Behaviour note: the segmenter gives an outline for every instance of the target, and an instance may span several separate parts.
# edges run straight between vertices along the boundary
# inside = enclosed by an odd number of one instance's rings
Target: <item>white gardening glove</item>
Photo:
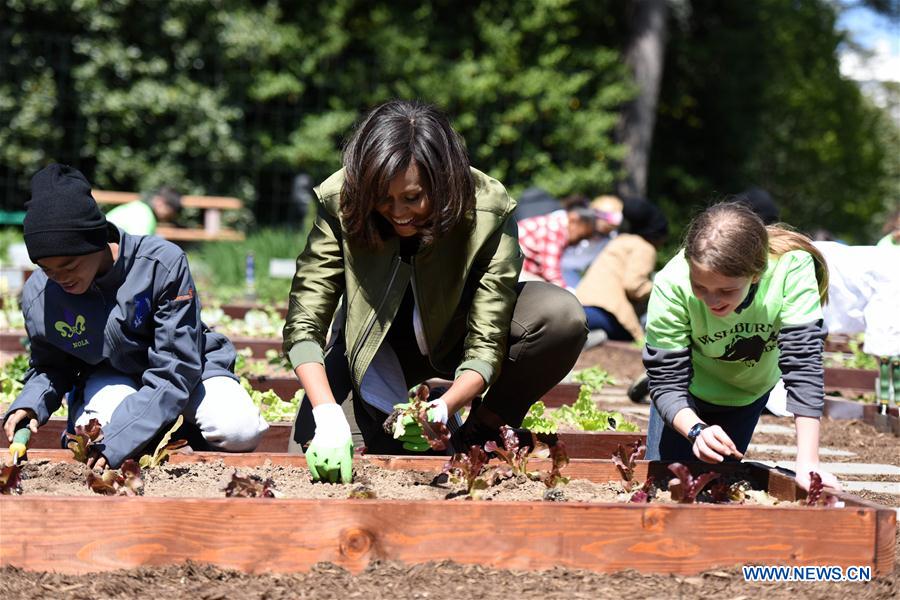
[[[314,481],[322,481],[350,483],[352,479],[352,458],[353,452],[351,430],[340,405],[329,403],[316,406],[312,411],[316,426],[315,434],[305,454],[307,463]]]
[[[424,436],[422,429],[417,420],[410,416],[404,416],[401,420],[402,433],[398,436],[395,431],[395,438],[403,443],[404,448],[408,450],[423,452],[429,450],[430,446]],[[427,420],[433,423],[438,422],[446,425],[448,418],[448,408],[445,402],[439,398],[428,403],[426,414]],[[409,403],[400,405],[396,405],[395,409],[402,409],[408,407]]]
[[[439,398],[429,403],[429,409],[427,412],[430,422],[439,422],[446,425],[448,420],[448,408],[444,400]]]

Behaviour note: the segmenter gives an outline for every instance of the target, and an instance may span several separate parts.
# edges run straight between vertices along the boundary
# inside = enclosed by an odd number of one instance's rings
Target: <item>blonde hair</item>
[[[767,226],[769,254],[778,258],[788,252],[795,250],[801,250],[810,254],[814,262],[815,275],[817,280],[820,302],[823,306],[828,302],[829,272],[825,258],[808,237],[794,230],[782,222]]]
[[[828,273],[826,261],[821,253],[812,243],[810,239],[782,224],[764,225],[760,218],[742,203],[726,202],[714,205],[695,218],[688,226],[684,246],[685,258],[728,277],[759,277],[765,272],[770,257],[779,257],[792,250],[801,250],[809,253],[813,258],[820,300],[823,305],[828,301]]]

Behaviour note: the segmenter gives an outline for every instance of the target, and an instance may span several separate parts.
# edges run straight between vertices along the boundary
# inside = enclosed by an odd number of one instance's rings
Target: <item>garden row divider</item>
[[[0,351],[14,353],[24,353],[26,349],[23,341],[27,339],[27,333],[23,330],[19,331],[8,331],[0,332]]]
[[[876,381],[878,377],[878,372],[874,370],[862,369],[855,369],[844,367],[826,367],[824,370],[824,383],[826,390],[837,389],[851,389],[866,393],[873,394],[875,390]]]
[[[641,572],[691,574],[714,568],[748,564],[871,566],[875,575],[888,575],[894,568],[896,511],[845,494],[846,509],[788,506],[552,503],[548,502],[508,502],[198,498],[51,497],[50,496],[0,496],[0,565],[73,573],[175,564],[190,560],[252,573],[305,571],[318,562],[329,561],[358,573],[373,559],[416,563],[444,560],[509,569],[583,568],[605,573],[634,568]],[[790,477],[752,462],[717,465],[689,464],[692,470],[738,471],[776,496],[790,501],[803,495]],[[235,468],[265,463],[303,466],[303,457],[283,454],[264,455],[199,453],[172,456],[172,464],[221,460]],[[569,477],[605,481],[619,479],[612,461],[575,460],[565,470]],[[444,464],[444,457],[366,457],[359,459],[386,467],[438,472]],[[666,473],[666,464],[640,462],[636,477]],[[30,451],[30,459],[72,460],[65,451]]]
[[[224,314],[233,319],[244,319],[250,310],[257,310],[265,312],[273,309],[280,314],[282,318],[286,318],[287,310],[287,306],[274,306],[270,304],[266,304],[251,302],[233,302],[235,303],[222,304],[220,307]]]

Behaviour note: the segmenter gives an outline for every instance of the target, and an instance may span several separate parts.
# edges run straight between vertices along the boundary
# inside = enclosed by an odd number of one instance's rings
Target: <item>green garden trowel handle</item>
[[[17,463],[25,454],[27,449],[27,445],[30,440],[32,432],[28,426],[26,421],[24,421],[24,426],[17,430],[14,435],[13,440],[9,448],[14,463]]]

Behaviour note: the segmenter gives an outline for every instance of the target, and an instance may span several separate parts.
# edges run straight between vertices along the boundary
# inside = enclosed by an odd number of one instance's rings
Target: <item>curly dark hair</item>
[[[394,100],[374,108],[358,126],[343,152],[344,180],[340,201],[340,208],[345,234],[350,241],[377,250],[393,232],[392,226],[375,210],[376,204],[387,197],[390,181],[404,172],[413,161],[417,165],[422,189],[431,202],[432,211],[422,236],[422,244],[431,243],[470,217],[474,207],[475,189],[464,142],[452,127],[447,117],[434,106],[416,101]]]

